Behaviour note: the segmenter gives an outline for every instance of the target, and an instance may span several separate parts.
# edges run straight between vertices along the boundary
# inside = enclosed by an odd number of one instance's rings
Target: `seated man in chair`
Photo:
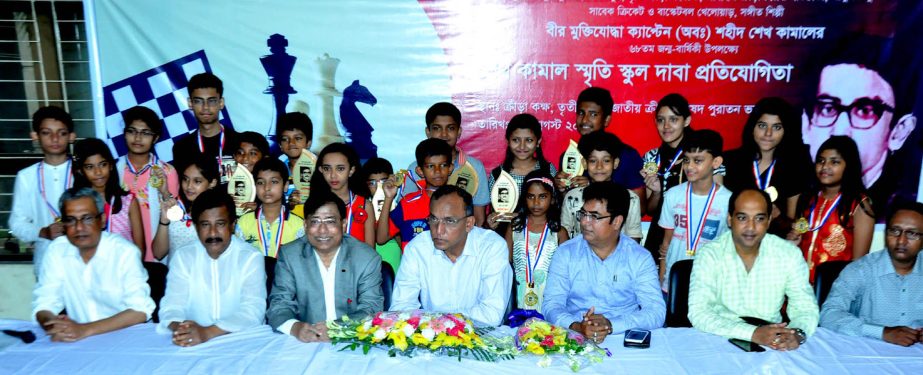
[[[871,253],[849,264],[840,274],[823,306],[820,317],[820,325],[846,335],[868,337],[903,346],[909,346],[915,343],[923,343],[923,278],[923,258],[920,254],[923,238],[923,204],[914,202],[896,206],[889,217],[885,231],[887,250]]]
[[[53,341],[73,342],[91,336],[116,330],[147,321],[155,308],[147,281],[147,274],[142,265],[141,252],[135,245],[122,237],[105,231],[104,198],[92,188],[70,188],[62,194],[59,205],[66,234],[51,242],[43,259],[33,298],[33,315]],[[58,314],[66,308],[67,315]]]
[[[331,192],[317,191],[312,193],[304,205],[304,221],[306,236],[283,246],[278,259],[267,314],[268,323],[274,330],[294,337],[303,342],[329,341],[325,321],[340,319],[344,314],[357,319],[381,311],[384,306],[381,285],[381,259],[377,252],[366,244],[346,234],[346,210],[344,201]]]
[[[808,269],[800,250],[786,240],[767,233],[770,220],[771,199],[765,191],[745,188],[731,195],[727,219],[730,230],[704,246],[694,260],[689,293],[689,318],[694,328],[725,337],[749,341],[778,350],[796,350],[817,327],[818,309],[808,278]],[[782,323],[781,308],[787,296],[787,312],[791,323]],[[770,323],[757,326],[751,323],[760,320]]]
[[[161,302],[160,321],[156,331],[162,333],[173,332],[173,344],[181,346],[195,346],[218,336],[263,324],[266,305],[266,293],[264,261],[262,254],[240,238],[232,235],[236,218],[236,207],[232,198],[225,191],[212,189],[199,194],[192,207],[192,215],[199,241],[184,246],[172,251],[166,292]]]

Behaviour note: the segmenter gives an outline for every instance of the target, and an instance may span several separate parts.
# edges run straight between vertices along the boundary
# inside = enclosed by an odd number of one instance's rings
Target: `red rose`
[[[411,325],[414,329],[417,329],[420,323],[420,317],[416,316],[407,320],[407,324]]]

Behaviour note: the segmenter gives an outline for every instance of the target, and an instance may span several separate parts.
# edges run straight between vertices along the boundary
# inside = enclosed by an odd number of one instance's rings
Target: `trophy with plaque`
[[[477,174],[471,164],[466,161],[460,168],[456,169],[450,177],[449,176],[448,184],[456,186],[466,191],[473,196],[474,196],[477,190],[479,181]]]
[[[381,214],[381,209],[386,198],[383,187],[384,181],[377,181],[377,187],[376,192],[372,198],[373,210],[377,222],[380,218]],[[401,169],[394,175],[392,183],[399,189],[392,201],[390,211],[393,211],[397,206],[402,196],[404,180],[408,170]]]
[[[233,198],[237,207],[237,215],[240,216],[245,212],[245,209],[241,207],[241,204],[255,201],[256,192],[254,180],[252,174],[243,165],[238,165],[230,179],[228,185],[228,192]]]
[[[296,161],[294,171],[292,171],[298,174],[292,179],[296,188],[300,194],[300,202],[296,203],[304,203],[310,194],[311,177],[316,167],[317,157],[313,153],[306,149],[303,149],[301,155]]]
[[[571,176],[565,181],[566,185],[570,186],[570,178],[580,176],[584,173],[585,163],[583,156],[579,151],[577,142],[570,140],[568,146],[563,155],[562,160],[561,170]]]
[[[519,200],[519,188],[512,176],[507,172],[501,169],[501,171],[491,190],[491,203],[494,210],[502,215],[496,220],[506,222],[510,221],[509,216],[514,211]]]

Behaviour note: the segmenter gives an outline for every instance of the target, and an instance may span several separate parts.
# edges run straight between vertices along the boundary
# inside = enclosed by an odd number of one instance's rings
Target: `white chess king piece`
[[[320,150],[331,143],[344,142],[345,138],[340,133],[334,115],[334,97],[342,96],[342,93],[335,88],[335,75],[340,59],[331,57],[327,53],[315,60],[320,72],[321,82],[321,86],[317,94],[321,98],[322,106],[322,112],[321,127],[312,145],[314,150]]]

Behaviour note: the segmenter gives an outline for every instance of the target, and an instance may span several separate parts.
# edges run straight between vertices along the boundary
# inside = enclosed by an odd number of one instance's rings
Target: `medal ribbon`
[[[156,155],[152,154],[150,160],[140,171],[136,170],[130,161],[126,157],[126,163],[127,167],[131,173],[137,177],[143,174],[149,170],[152,166],[158,163],[158,159]]]
[[[685,234],[687,246],[687,255],[691,256],[694,255],[699,243],[706,220],[707,214],[718,192],[717,184],[713,183],[702,212],[694,233],[689,225],[692,223],[691,218],[692,186],[690,182],[687,186],[686,209],[687,229]]]
[[[542,231],[536,251],[536,255],[534,265],[530,257],[529,242],[529,235],[530,233],[528,225],[528,218],[526,218],[524,230],[525,242],[525,252],[527,263],[525,269],[525,276],[527,285],[531,288],[534,283],[534,273],[540,263],[540,259],[549,230],[548,224],[546,223]]]
[[[670,173],[670,172],[682,155],[683,150],[680,148],[678,148],[675,155],[671,161],[669,166],[663,170],[662,176],[666,178]],[[658,152],[657,159],[657,164],[659,169],[661,166],[661,158]]]
[[[347,225],[346,227],[347,235],[351,229],[352,224],[353,220],[353,204],[355,200],[355,196],[350,190],[349,195],[349,200],[347,210]]]
[[[40,193],[47,207],[55,219],[58,219],[61,215],[56,207],[48,201],[46,194],[44,174],[44,162],[39,162],[37,172],[37,176],[39,184]],[[70,158],[68,158],[67,163],[65,181],[65,190],[71,186],[72,182],[72,162]]]
[[[105,212],[106,224],[104,231],[111,233],[111,223],[112,211],[114,206],[115,196],[113,196],[107,204],[105,208],[106,214]]]
[[[275,245],[273,248],[273,255],[270,255],[270,251],[269,242],[270,242],[269,233],[265,233],[263,227],[264,217],[262,207],[258,209],[256,214],[258,220],[257,224],[259,227],[258,236],[261,244],[264,250],[264,254],[267,256],[274,256],[278,251],[281,246],[283,229],[285,222],[283,219],[285,215],[285,208],[283,204],[281,208],[280,214],[277,220],[278,223],[275,240]]]
[[[183,216],[182,221],[187,221],[191,220],[191,216],[190,215],[183,204],[181,199],[177,198],[176,200],[177,204],[183,212]]]
[[[819,218],[819,220],[815,223],[815,214],[816,212],[815,207],[817,203],[816,201],[812,206],[809,221],[812,226],[809,230],[813,232],[819,230],[827,221],[834,210],[838,205],[842,197],[841,193],[838,193],[836,197],[830,207],[824,212],[823,216]],[[818,201],[821,199],[820,194],[818,196]]]
[[[225,135],[223,125],[220,128],[220,142],[219,147],[218,158],[220,159],[223,154],[223,149],[225,145]],[[200,153],[205,154],[205,148],[203,138],[200,130],[197,135],[198,145]]]
[[[759,161],[754,159],[753,166],[753,171],[758,189],[762,190],[766,190],[770,185],[771,179],[774,172],[774,167],[776,163],[775,158],[770,165],[767,171],[767,176],[765,180],[761,179],[759,169]]]

